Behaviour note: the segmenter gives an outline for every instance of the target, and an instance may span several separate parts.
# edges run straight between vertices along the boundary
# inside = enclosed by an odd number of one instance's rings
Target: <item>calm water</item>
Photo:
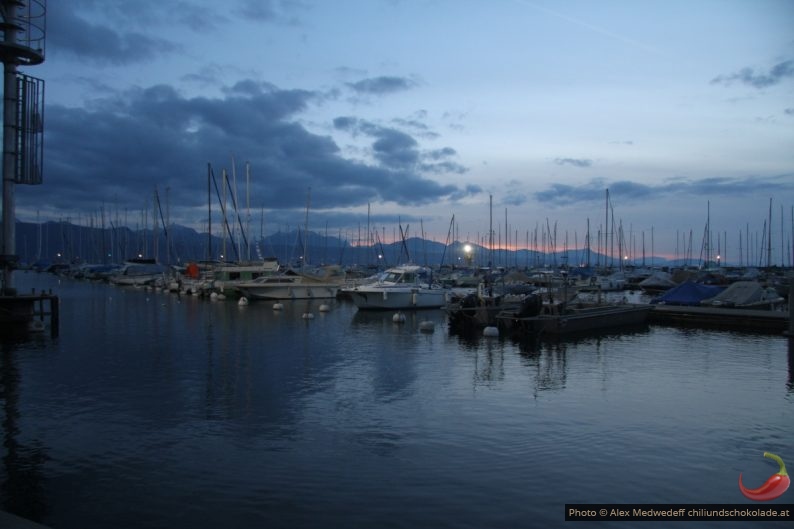
[[[736,486],[741,471],[748,485],[759,486],[778,467],[760,456],[764,450],[780,454],[794,471],[794,389],[791,346],[786,338],[653,326],[628,334],[594,337],[573,342],[528,344],[513,341],[449,335],[442,310],[409,314],[405,324],[393,324],[391,313],[362,313],[346,302],[332,302],[329,313],[318,313],[319,302],[288,303],[280,314],[267,302],[240,307],[235,304],[58,279],[52,276],[16,273],[17,287],[52,287],[61,297],[61,331],[58,339],[43,335],[24,342],[3,344],[0,360],[0,397],[3,439],[0,508],[59,528],[370,527],[417,528],[551,527],[564,525],[564,503],[747,503]],[[419,332],[418,323],[425,318],[436,322],[435,333]],[[775,503],[794,503],[793,489]],[[309,309],[317,316],[308,322],[300,316]],[[627,527],[625,521],[600,526]]]

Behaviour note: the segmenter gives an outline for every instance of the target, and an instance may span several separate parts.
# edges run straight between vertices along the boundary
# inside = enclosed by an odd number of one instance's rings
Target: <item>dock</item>
[[[695,327],[704,327],[731,330],[778,334],[783,334],[789,326],[789,313],[780,311],[692,306],[660,305],[655,305],[649,316],[649,322],[654,323],[677,325]]]
[[[59,298],[51,292],[37,292],[33,291],[29,294],[10,294],[0,295],[0,331],[7,332],[40,332],[46,329],[45,321],[49,321],[49,328],[52,336],[57,336],[59,327]]]

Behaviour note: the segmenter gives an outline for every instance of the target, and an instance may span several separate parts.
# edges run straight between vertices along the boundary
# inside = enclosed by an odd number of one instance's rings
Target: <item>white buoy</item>
[[[330,311],[330,309],[329,305],[325,304],[321,304],[319,307],[319,311],[322,312],[326,312]]]
[[[249,303],[248,299],[244,296],[242,296],[238,301],[238,306],[247,306]]]
[[[302,316],[303,319],[312,319],[314,318],[314,314],[309,312],[310,313],[304,313]]]
[[[392,319],[394,323],[404,323],[406,318],[405,319],[405,314],[401,312],[399,312],[394,314]]]
[[[226,298],[225,294],[222,293],[218,293],[220,294],[217,294],[217,299],[220,300],[225,300]]]
[[[213,300],[217,300],[218,298],[218,293],[216,292],[212,292],[210,295],[210,299]]]
[[[283,310],[284,307],[282,303],[274,303],[272,308],[274,309],[272,310],[276,310],[278,311]]]
[[[493,326],[486,326],[483,331],[483,335],[487,337],[498,337],[499,335],[499,331],[497,327]]]
[[[426,320],[419,323],[419,330],[423,332],[427,332],[431,333],[434,332],[434,322],[427,320]]]

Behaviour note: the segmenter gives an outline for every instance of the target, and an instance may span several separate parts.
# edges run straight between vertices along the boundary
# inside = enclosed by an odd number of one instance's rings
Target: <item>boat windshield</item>
[[[426,273],[411,271],[387,271],[381,280],[383,282],[403,284],[415,284],[419,282],[427,282],[427,275]]]

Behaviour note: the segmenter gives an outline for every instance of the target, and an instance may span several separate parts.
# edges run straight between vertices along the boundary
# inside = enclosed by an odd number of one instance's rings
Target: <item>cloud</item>
[[[370,78],[361,80],[354,83],[348,83],[348,86],[357,93],[363,95],[380,95],[393,93],[408,90],[414,87],[416,83],[409,79],[401,77],[389,76],[379,76],[381,77]]]
[[[407,170],[425,173],[454,173],[463,174],[468,169],[450,159],[457,155],[455,150],[449,147],[426,151],[420,151],[418,143],[411,135],[391,127],[384,127],[369,121],[347,116],[343,116],[334,119],[333,124],[336,129],[346,131],[355,136],[364,135],[376,138],[371,147],[371,152],[374,158],[386,167],[397,170]]]
[[[423,110],[416,111],[410,118],[395,118],[391,120],[393,124],[404,129],[410,129],[418,136],[427,139],[436,139],[440,137],[439,134],[431,130],[429,126],[424,121],[427,117],[427,112]]]
[[[559,165],[570,165],[575,167],[584,168],[592,166],[592,160],[586,159],[560,158],[557,158],[553,161]]]
[[[760,89],[769,87],[777,84],[790,77],[794,77],[794,60],[787,60],[776,65],[767,73],[757,73],[751,68],[747,67],[734,74],[718,76],[711,80],[711,84],[722,84],[727,86],[732,84],[738,82]]]
[[[206,217],[207,191],[207,164],[211,162],[216,178],[220,179],[224,167],[230,175],[235,169],[240,193],[245,192],[242,182],[244,162],[250,162],[250,205],[288,216],[305,209],[307,190],[311,187],[312,207],[318,209],[350,208],[371,202],[391,202],[406,206],[426,204],[468,192],[455,185],[443,185],[423,175],[424,163],[450,163],[454,149],[424,150],[410,135],[351,117],[334,120],[337,128],[351,127],[375,139],[372,145],[374,163],[367,164],[345,158],[332,137],[311,133],[299,123],[299,118],[321,94],[313,91],[280,89],[271,84],[245,80],[224,89],[221,97],[186,97],[171,86],[159,85],[125,91],[93,102],[89,107],[48,106],[45,127],[44,183],[40,186],[17,186],[17,213],[31,216],[42,203],[66,216],[98,210],[105,203],[136,213],[150,209],[155,186],[163,196],[169,188],[172,220],[199,227]]]
[[[139,32],[122,32],[117,30],[115,25],[104,23],[92,23],[77,14],[78,10],[61,2],[55,2],[49,4],[48,17],[48,47],[50,51],[72,55],[80,59],[103,65],[126,65],[148,61],[158,56],[171,53],[182,48],[178,44],[161,38],[151,37]]]
[[[291,24],[297,24],[298,20],[295,14],[297,10],[305,8],[303,3],[290,0],[239,0],[239,6],[233,11],[246,20],[260,22],[285,22]]]
[[[583,203],[603,201],[608,188],[612,199],[618,197],[622,200],[643,200],[674,196],[708,196],[725,195],[742,196],[756,191],[763,186],[764,192],[791,192],[794,188],[794,173],[770,177],[749,176],[744,178],[715,177],[698,180],[691,180],[679,178],[668,180],[660,184],[650,185],[625,180],[609,182],[601,178],[597,178],[578,186],[559,184],[553,184],[547,189],[534,194],[535,200],[549,205],[566,206]]]
[[[785,114],[788,115],[794,115],[794,108],[786,108],[784,111]]]
[[[515,193],[511,193],[502,199],[502,204],[508,206],[521,206],[527,202],[527,196],[523,193],[517,193],[513,192]]]

